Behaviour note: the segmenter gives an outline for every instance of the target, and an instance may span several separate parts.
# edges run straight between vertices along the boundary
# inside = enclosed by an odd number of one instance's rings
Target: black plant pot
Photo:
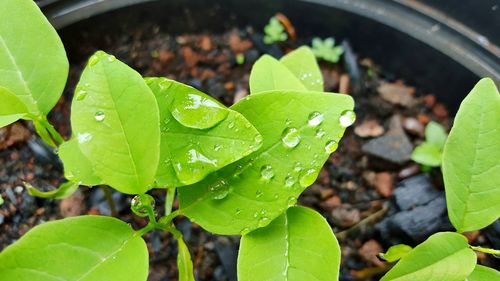
[[[214,1],[194,0],[105,0],[40,0],[39,4],[53,24],[63,32],[63,40],[72,34],[84,30],[88,32],[112,31],[123,32],[118,27],[125,22],[131,25],[136,22],[147,21],[156,23],[173,33],[208,31],[216,32],[235,26],[251,25],[258,28],[262,27],[269,18],[277,12],[283,12],[290,18],[302,36],[333,36],[338,39],[348,39],[360,55],[372,58],[386,70],[403,78],[423,90],[434,94],[453,111],[478,79],[485,76],[492,77],[500,86],[500,49],[497,45],[500,38],[495,33],[500,27],[500,7],[492,0],[478,2],[474,1],[458,5],[452,1],[436,1],[338,0],[315,0],[273,1],[263,0],[247,1],[225,0]],[[471,13],[482,16],[471,17]],[[474,30],[480,28],[481,34]],[[427,6],[426,2],[436,7]]]

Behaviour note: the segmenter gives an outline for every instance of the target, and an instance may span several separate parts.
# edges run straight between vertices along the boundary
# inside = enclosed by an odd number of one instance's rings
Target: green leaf
[[[0,87],[0,101],[1,99],[0,108],[0,128],[8,125],[26,116],[28,112],[26,106],[17,96],[7,89],[3,87]]]
[[[246,156],[261,147],[262,137],[254,127],[239,113],[225,107],[214,99],[191,87],[165,78],[147,78],[148,85],[155,95],[160,112],[161,130],[160,160],[156,177],[157,185],[164,187],[173,186],[177,187],[198,182],[210,173],[215,171]]]
[[[454,124],[451,130],[443,152],[443,164],[442,168],[445,185],[448,215],[455,228],[460,232],[477,230],[486,227],[500,217],[500,126],[500,96],[493,81],[489,77],[479,81],[462,103],[455,118]]]
[[[89,186],[95,186],[105,183],[96,175],[93,167],[89,160],[83,155],[78,144],[78,140],[74,137],[60,145],[58,150],[58,154],[62,161],[64,166],[64,171],[65,177],[69,180],[74,182],[78,182],[82,185]]]
[[[492,268],[486,267],[487,266],[476,265],[475,269],[474,270],[466,280],[469,281],[489,281],[500,280],[500,272]]]
[[[251,94],[274,90],[290,90],[305,91],[306,89],[300,80],[283,64],[274,58],[268,55],[264,55],[256,61],[252,68],[250,76],[250,90]]]
[[[178,248],[177,265],[179,273],[179,281],[195,281],[195,279],[193,273],[193,266],[190,253],[189,250],[182,237],[178,237],[177,239],[178,243]]]
[[[285,91],[272,91],[246,97],[232,107],[250,121],[263,136],[263,144],[260,149],[246,157],[210,175],[199,183],[179,189],[179,198],[181,212],[209,231],[219,234],[243,234],[260,227],[266,226],[272,220],[282,214],[287,207],[294,204],[296,199],[304,189],[314,182],[321,168],[330,155],[336,148],[339,140],[344,133],[345,127],[340,124],[340,116],[344,113],[342,121],[348,116],[352,117],[353,101],[350,96],[330,93]]]
[[[266,280],[281,281],[299,281],[308,280],[325,281],[338,280],[340,265],[340,247],[327,221],[319,213],[304,207],[291,207],[284,214],[277,218],[268,226],[252,232],[242,237],[240,245],[238,260],[238,281]]]
[[[380,280],[387,281],[391,280],[404,281],[463,281],[473,270],[476,264],[476,254],[470,249],[466,238],[460,234],[449,232],[441,232],[433,235],[406,255]]]
[[[99,51],[91,57],[87,66],[84,70],[77,86],[72,108],[71,124],[82,152],[92,164],[98,177],[108,184],[122,193],[133,194],[142,194],[151,188],[158,167],[160,139],[159,116],[158,108],[155,97],[145,82],[139,74],[128,66],[103,52]]]
[[[3,205],[4,201],[4,200],[1,194],[0,195],[0,206]]]
[[[411,159],[416,162],[423,165],[433,167],[440,167],[442,160],[442,153],[439,147],[431,143],[426,142],[417,146],[412,152]]]
[[[318,65],[315,57],[313,53],[309,47],[303,46],[289,53],[280,59],[280,62],[286,66],[302,83],[308,90],[315,91],[323,91],[323,79],[322,74]]]
[[[59,188],[49,191],[44,192],[37,189],[30,184],[29,183],[25,183],[28,193],[32,196],[42,198],[64,199],[70,196],[75,192],[76,192],[79,186],[79,182],[73,182],[69,181],[71,182],[66,182],[60,185]]]
[[[36,115],[42,114],[46,115],[58,101],[64,88],[68,73],[69,65],[63,45],[56,32],[44,16],[33,0],[0,0],[0,85],[6,87],[21,99],[31,114]]]
[[[120,281],[139,281],[147,279],[148,269],[148,251],[144,240],[129,227],[126,223],[114,218],[97,216],[81,216],[45,223],[32,229],[18,241],[4,250],[0,255],[0,275],[2,280],[31,281],[47,281],[70,280],[90,281],[95,280]]]
[[[447,135],[445,129],[439,124],[433,121],[432,121],[427,124],[425,131],[426,142],[432,144],[436,145],[440,150],[444,147],[447,137]]]
[[[378,254],[379,258],[391,263],[399,260],[408,254],[412,249],[413,248],[409,246],[404,244],[399,244],[397,245],[391,246],[386,253],[382,253]]]

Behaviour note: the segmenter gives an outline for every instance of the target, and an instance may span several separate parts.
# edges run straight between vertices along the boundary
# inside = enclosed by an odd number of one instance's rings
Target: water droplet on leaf
[[[338,142],[334,140],[332,140],[328,141],[325,145],[325,149],[326,153],[328,153],[329,154],[334,152],[338,147]]]
[[[299,182],[300,186],[305,187],[307,187],[314,183],[314,182],[316,179],[317,175],[317,171],[314,169],[309,169],[302,174],[299,180]]]
[[[296,183],[296,179],[291,175],[287,175],[285,178],[285,186],[287,187],[291,187]]]
[[[212,199],[216,200],[220,200],[226,198],[229,193],[230,189],[229,184],[223,179],[221,179],[209,186],[209,191]]]
[[[318,138],[322,138],[325,134],[325,133],[324,129],[320,128],[316,131],[315,137],[316,136]]]
[[[254,142],[260,143],[264,140],[263,139],[262,135],[258,134],[259,135],[256,135],[254,139],[256,141]]]
[[[258,198],[262,197],[263,193],[263,191],[261,190],[257,190],[256,193],[256,198]]]
[[[339,118],[339,122],[341,126],[345,128],[352,125],[355,122],[356,118],[355,112],[351,110],[347,110],[343,112],[342,112]]]
[[[269,180],[273,178],[274,177],[274,173],[273,169],[271,165],[263,165],[261,169],[261,177],[265,180]]]
[[[292,196],[288,198],[288,206],[290,207],[295,205],[297,201],[297,198],[293,196]]]
[[[95,54],[91,56],[88,63],[91,66],[93,66],[98,63],[100,59],[98,55]]]
[[[94,117],[96,121],[101,122],[105,119],[105,115],[104,112],[100,111],[99,111],[95,113]]]
[[[283,131],[282,136],[282,140],[283,144],[287,147],[292,148],[296,147],[299,143],[300,141],[300,137],[299,132],[296,128],[290,127],[292,128],[287,128]]]
[[[311,126],[315,127],[319,125],[323,122],[324,118],[323,114],[322,114],[319,112],[315,111],[310,114],[308,118],[308,124]]]
[[[178,122],[185,126],[190,128],[203,129],[210,128],[216,125],[222,121],[227,117],[229,111],[217,102],[209,98],[196,93],[191,93],[187,94],[183,93],[179,93],[175,97],[170,109],[173,116]]]
[[[81,89],[76,92],[76,99],[77,101],[81,101],[84,100],[88,93],[86,90]]]

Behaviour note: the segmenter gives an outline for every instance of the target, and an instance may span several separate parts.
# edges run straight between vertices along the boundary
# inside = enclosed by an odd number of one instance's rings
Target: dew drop
[[[302,171],[303,167],[302,169],[302,164],[299,162],[295,162],[294,167],[294,172],[298,172]]]
[[[291,127],[285,129],[282,134],[282,140],[283,144],[287,147],[292,148],[296,147],[299,143],[300,142],[300,138],[299,131],[295,128]]]
[[[263,165],[261,169],[261,177],[265,180],[269,180],[273,178],[274,176],[274,171],[271,165]]]
[[[234,128],[235,124],[232,120],[230,123],[229,121],[228,128],[230,129]]]
[[[176,95],[170,107],[170,111],[175,119],[184,126],[197,129],[205,129],[213,127],[222,121],[227,117],[229,111],[216,101],[201,93],[195,92],[195,88],[188,88],[189,93],[181,92],[176,93]]]
[[[77,101],[81,101],[84,100],[88,93],[86,90],[81,89],[77,91],[76,95],[76,99]]]
[[[214,147],[214,151],[218,151],[223,147],[219,144],[215,144]]]
[[[241,214],[241,209],[240,208],[236,208],[235,213],[237,215]]]
[[[105,119],[105,115],[104,112],[100,111],[99,111],[95,113],[94,117],[96,121],[101,122]]]
[[[279,198],[279,194],[277,192],[274,196],[274,199],[278,199]]]
[[[334,152],[338,147],[338,142],[334,140],[332,140],[328,141],[325,145],[325,149],[326,153],[328,153],[329,154]]]
[[[300,186],[305,187],[307,187],[314,183],[314,182],[316,179],[317,175],[317,171],[314,169],[310,169],[308,170],[302,174],[299,180],[299,182]]]
[[[263,227],[268,225],[270,223],[270,219],[267,217],[264,216],[260,218],[258,224],[259,227]]]
[[[316,136],[318,138],[322,138],[325,134],[325,133],[324,129],[320,128],[316,131],[315,137]]]
[[[256,198],[258,198],[262,197],[263,193],[263,191],[261,190],[257,190],[255,194],[256,194]]]
[[[223,179],[221,179],[209,186],[209,191],[212,199],[216,200],[220,200],[226,198],[229,193],[229,188],[230,190],[228,183]]]
[[[291,187],[296,183],[296,179],[291,175],[287,175],[285,178],[285,186],[287,187]]]
[[[109,55],[107,58],[109,62],[114,62],[116,59],[116,57],[112,55]]]
[[[324,118],[323,114],[322,114],[319,112],[315,111],[310,114],[308,118],[308,124],[313,127],[315,127],[319,125],[323,122]]]
[[[249,233],[250,233],[250,229],[247,227],[246,227],[244,228],[240,231],[241,236],[242,235],[243,236]]]
[[[259,135],[256,135],[254,139],[256,141],[254,142],[260,143],[264,140],[263,139],[262,135],[258,134]]]
[[[288,202],[287,202],[289,207],[294,206],[297,202],[297,198],[293,196],[292,196],[288,198]]]
[[[91,56],[88,63],[91,66],[93,66],[98,63],[100,59],[98,55],[95,54]]]
[[[345,128],[346,127],[350,126],[355,122],[356,118],[355,112],[351,110],[347,110],[343,112],[342,112],[340,117],[339,118],[339,122],[341,126]]]

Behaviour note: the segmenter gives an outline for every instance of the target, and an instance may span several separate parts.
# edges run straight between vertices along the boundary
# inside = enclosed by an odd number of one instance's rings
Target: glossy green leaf
[[[459,232],[478,230],[489,225],[500,217],[500,100],[500,96],[493,81],[489,77],[479,81],[462,103],[456,115],[455,120],[444,149],[442,170],[445,184],[448,213],[451,222]]]
[[[74,182],[78,182],[82,185],[89,186],[95,186],[105,183],[96,175],[93,167],[89,160],[83,155],[78,144],[78,140],[76,138],[72,138],[60,145],[58,150],[58,154],[62,161],[64,166],[64,171],[65,177],[69,180]]]
[[[250,78],[250,90],[251,94],[274,90],[288,90],[305,91],[306,87],[302,83],[285,65],[269,55],[264,55],[256,61],[251,71]]]
[[[240,159],[258,149],[262,143],[262,137],[254,127],[239,113],[225,107],[214,99],[191,87],[165,78],[147,78],[148,84],[155,95],[160,112],[161,130],[160,160],[156,177],[157,185],[175,187],[195,183],[203,179],[206,175]]]
[[[386,253],[380,253],[378,256],[382,259],[390,263],[395,262],[399,260],[408,254],[412,249],[413,248],[409,246],[404,244],[400,244],[392,246],[391,246]]]
[[[178,244],[177,267],[178,267],[179,275],[179,281],[195,281],[195,279],[193,273],[193,266],[190,253],[189,250],[182,237],[178,237],[180,238],[177,238]]]
[[[289,53],[280,59],[280,62],[286,66],[302,83],[308,90],[315,91],[324,91],[323,82],[323,77],[314,55],[310,48],[303,46]]]
[[[252,232],[242,237],[240,245],[238,260],[238,281],[266,280],[281,281],[301,281],[306,280],[327,281],[338,280],[340,265],[340,247],[327,221],[319,213],[304,207],[292,207],[266,227]]]
[[[64,88],[68,73],[69,65],[63,45],[56,32],[44,16],[33,0],[0,0],[0,85],[7,88],[19,97],[27,107],[32,115],[47,114],[57,102],[61,95]]]
[[[80,148],[82,152],[92,164],[98,177],[109,185],[123,193],[132,194],[142,194],[152,187],[158,165],[160,140],[159,115],[158,108],[155,97],[140,75],[128,66],[100,50],[91,57],[87,66],[84,70],[77,86],[75,95],[72,105],[72,114],[71,119],[72,127]]]
[[[145,241],[137,234],[126,223],[114,218],[97,216],[81,216],[45,223],[36,227],[23,236],[20,240],[5,249],[0,255],[0,280],[30,281],[55,281],[68,280],[91,281],[97,280],[116,281],[146,281],[148,272],[148,252]]]
[[[4,200],[1,194],[0,195],[0,207],[4,202]]]
[[[492,268],[486,267],[487,266],[476,265],[476,266],[474,270],[466,280],[467,281],[491,281],[500,280],[500,272]]]
[[[73,182],[69,181],[71,182],[66,182],[62,184],[56,189],[49,191],[41,191],[37,189],[30,184],[29,183],[25,183],[28,193],[32,196],[42,198],[64,199],[72,195],[77,190],[79,186],[79,182]]]
[[[460,234],[449,232],[441,232],[433,235],[421,244],[416,247],[400,260],[380,281],[398,280],[399,281],[463,281],[473,270],[476,264],[476,254],[470,249],[466,238]]]
[[[440,167],[442,160],[442,152],[438,146],[434,144],[425,142],[417,146],[413,151],[411,157],[412,160],[420,164],[432,167]]]
[[[443,148],[447,138],[447,135],[445,129],[439,124],[433,121],[432,121],[427,124],[425,131],[426,142],[432,144],[436,145],[439,149]]]
[[[8,125],[24,117],[28,114],[28,111],[25,104],[13,93],[4,87],[0,87],[0,128]]]
[[[354,106],[352,98],[346,95],[316,92],[272,91],[246,97],[232,107],[252,123],[263,136],[263,144],[260,149],[246,157],[210,175],[199,183],[179,189],[181,212],[209,231],[219,234],[233,234],[246,233],[256,228],[266,226],[272,220],[282,214],[289,205],[293,205],[303,190],[314,182],[321,168],[330,155],[336,148],[346,126],[354,115],[350,113]]]

